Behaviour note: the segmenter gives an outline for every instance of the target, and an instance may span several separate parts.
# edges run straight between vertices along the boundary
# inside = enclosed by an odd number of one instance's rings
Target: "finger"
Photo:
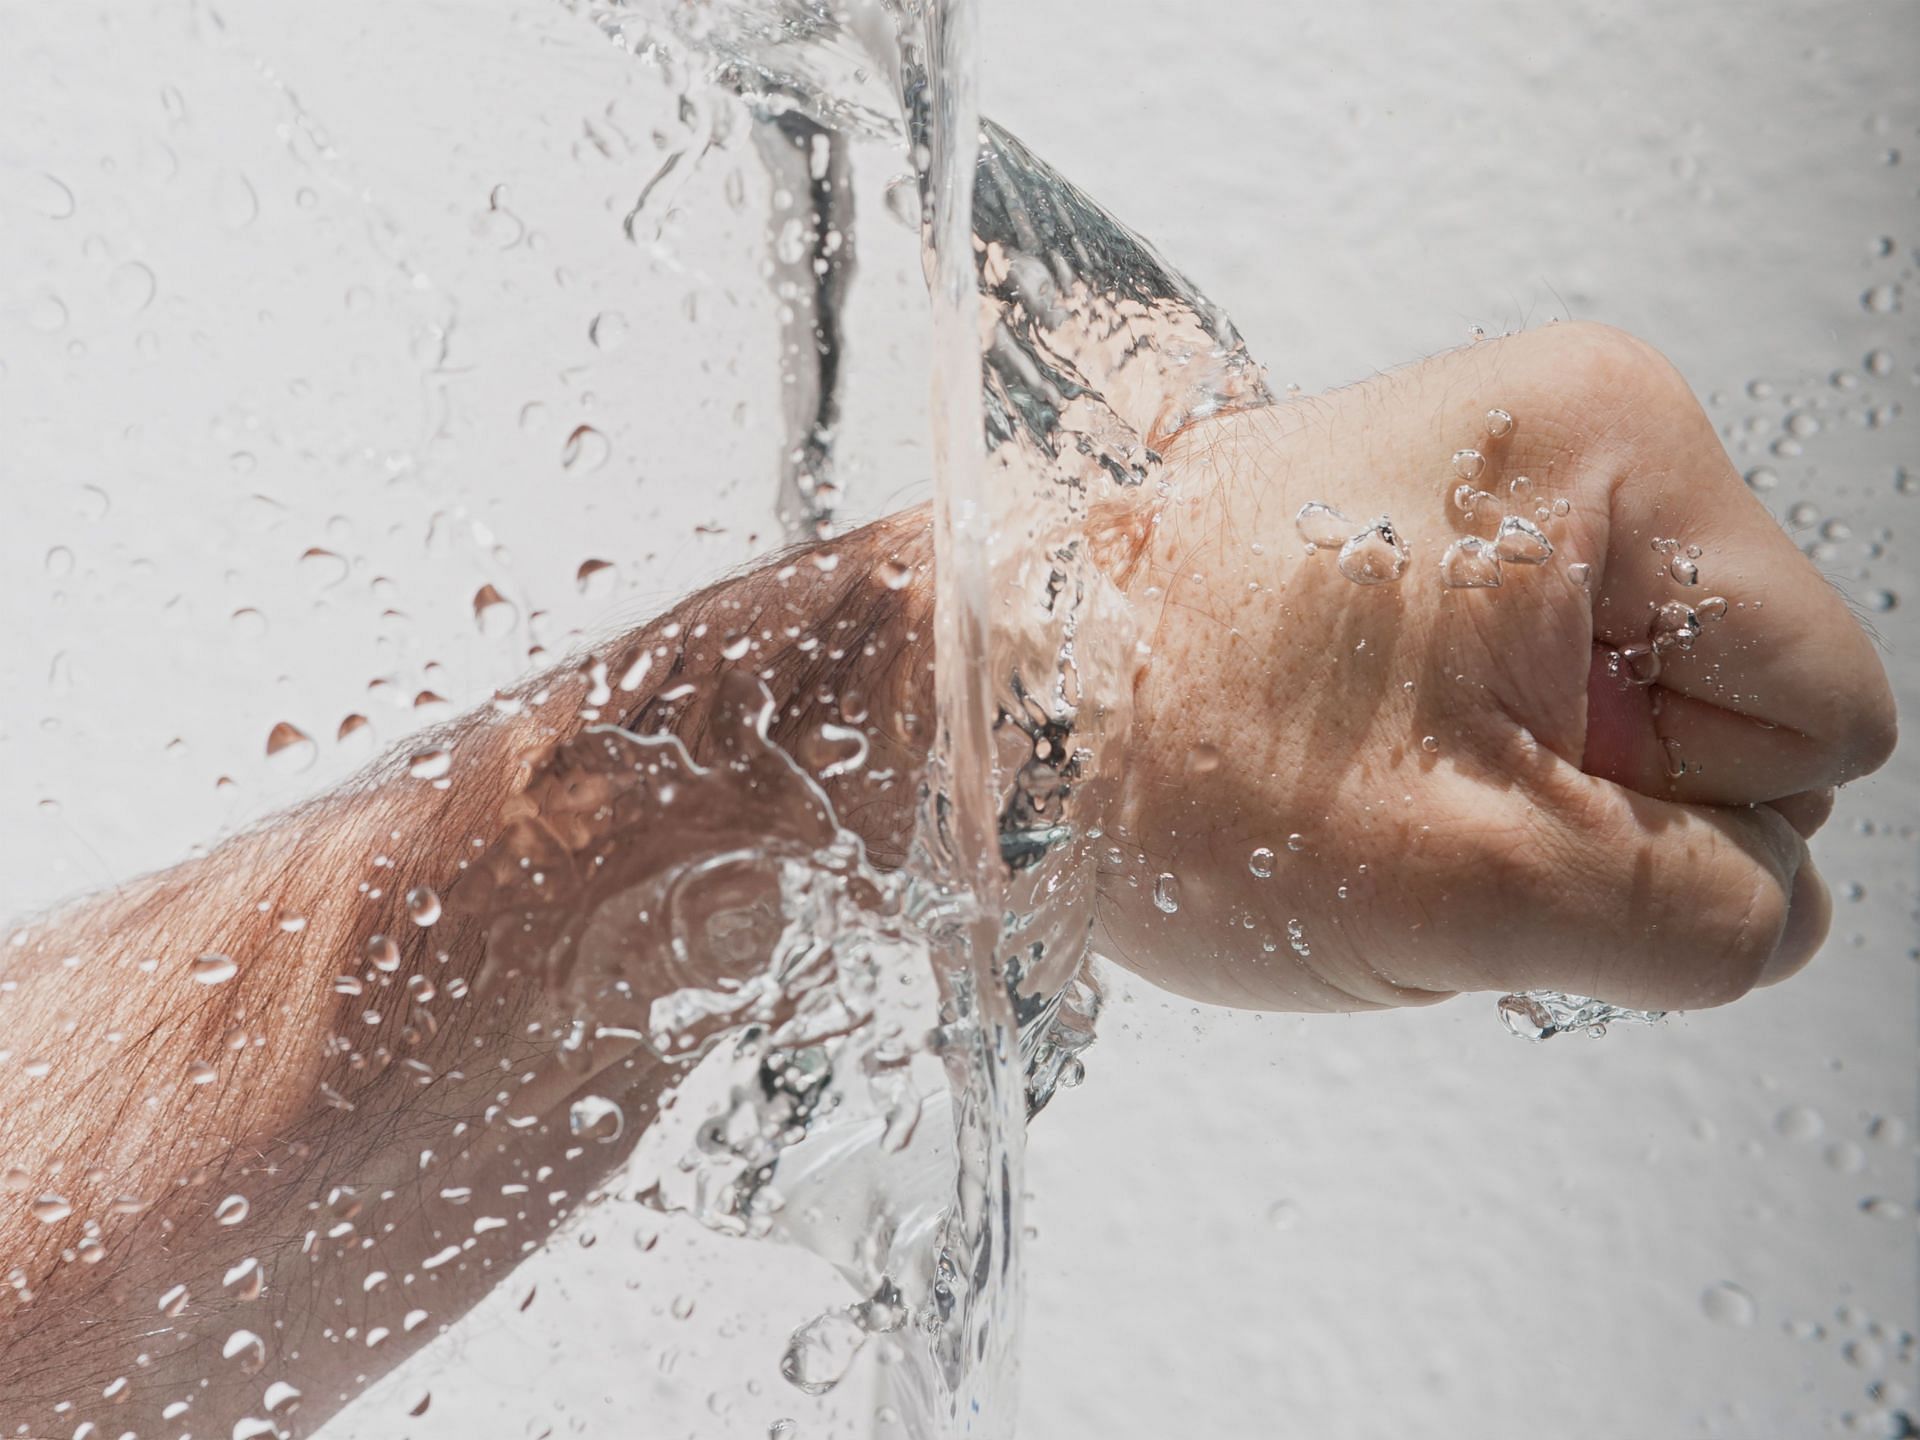
[[[1803,839],[1809,839],[1821,829],[1832,814],[1836,801],[1836,792],[1831,787],[1800,792],[1767,803],[1781,814]]]
[[[1823,941],[1831,915],[1824,888],[1812,871],[1804,842],[1779,812],[1767,806],[1713,807],[1676,805],[1589,777],[1579,777],[1556,802],[1529,808],[1538,858],[1503,928],[1519,941],[1507,953],[1511,989],[1557,989],[1644,1009],[1690,1009],[1721,1004],[1803,967]]]
[[[1651,717],[1660,738],[1676,740],[1687,767],[1675,775],[1664,762],[1649,776],[1640,758],[1623,763],[1638,776],[1627,783],[1678,799],[1711,803],[1748,803],[1845,782],[1878,767],[1893,747],[1894,722],[1891,692],[1874,646],[1845,604],[1740,480],[1708,420],[1669,365],[1643,346],[1646,374],[1637,381],[1635,414],[1615,431],[1619,468],[1613,480],[1604,571],[1598,578],[1594,616],[1596,638],[1614,647],[1645,645],[1661,605],[1725,598],[1724,617],[1698,620],[1690,646],[1673,645],[1659,656],[1659,674],[1641,701],[1651,710],[1656,695],[1680,696],[1692,702]],[[1712,715],[1714,711],[1750,722],[1744,726]],[[1590,702],[1615,700],[1590,692]],[[1685,584],[1691,566],[1698,583]]]
[[[1623,673],[1616,650],[1595,645],[1588,685],[1588,726],[1582,767],[1588,773],[1646,794],[1713,803],[1750,803],[1830,791],[1835,781],[1835,758],[1828,742],[1672,690],[1637,684]]]

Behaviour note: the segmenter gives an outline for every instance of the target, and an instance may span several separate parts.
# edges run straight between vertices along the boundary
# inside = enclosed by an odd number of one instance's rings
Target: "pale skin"
[[[1100,950],[1170,989],[1227,1005],[1324,1011],[1427,1003],[1464,990],[1557,988],[1645,1007],[1702,1009],[1792,974],[1825,937],[1830,907],[1805,850],[1837,787],[1881,765],[1895,740],[1892,699],[1874,648],[1839,597],[1746,491],[1681,379],[1648,346],[1602,327],[1563,326],[1457,352],[1328,396],[1194,425],[1169,446],[1165,490],[1119,518],[1113,575],[1133,604],[1143,641],[1123,778],[1101,822],[1116,851],[1102,867],[1095,935]],[[706,761],[730,742],[702,698],[731,666],[763,677],[780,707],[774,736],[816,771],[834,757],[822,722],[859,728],[873,746],[865,770],[825,782],[839,812],[883,864],[900,855],[931,727],[929,538],[924,516],[908,513],[717,588],[595,653],[606,673],[556,672],[457,730],[445,787],[408,775],[404,761],[200,860],[24,927],[0,957],[0,1024],[15,1050],[0,1078],[0,1357],[0,1434],[219,1435],[268,1414],[266,1384],[284,1382],[272,1419],[303,1434],[473,1305],[604,1178],[631,1146],[673,1070],[634,1051],[597,1054],[589,1075],[556,1054],[563,1004],[532,972],[475,983],[486,957],[483,873],[512,877],[519,858],[589,844],[598,801],[565,747],[594,719],[677,733]],[[1463,525],[1450,503],[1449,455],[1472,444],[1487,453],[1487,490],[1523,474],[1571,510],[1549,527],[1557,556],[1486,591],[1441,586],[1436,559]],[[1646,688],[1609,676],[1605,655],[1645,636],[1649,603],[1675,598],[1656,536],[1700,546],[1701,587],[1730,606]],[[1293,516],[1309,500],[1393,519],[1413,558],[1398,585],[1355,587],[1300,543]],[[582,1146],[559,1117],[587,1086],[625,1105],[622,1141]],[[419,927],[402,898],[419,885],[447,895],[447,918]],[[232,958],[231,980],[195,982],[197,956]],[[1180,877],[1177,913],[1152,904],[1157,874]],[[1485,435],[1492,407],[1514,415],[1510,436]]]

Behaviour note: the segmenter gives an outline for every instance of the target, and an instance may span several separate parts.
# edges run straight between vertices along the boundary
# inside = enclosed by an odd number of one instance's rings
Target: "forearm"
[[[260,1382],[280,1375],[306,1390],[304,1420],[336,1405],[342,1376],[379,1373],[485,1293],[594,1183],[564,1125],[566,1102],[583,1077],[550,1062],[559,1012],[541,974],[511,967],[483,987],[486,916],[466,876],[512,859],[519,838],[550,824],[541,787],[589,725],[678,734],[700,763],[713,759],[709,713],[718,680],[730,671],[759,678],[775,701],[772,737],[824,777],[841,817],[883,859],[902,853],[930,724],[930,537],[918,513],[895,518],[711,589],[384,762],[353,784],[185,865],[16,932],[0,964],[0,1076],[1,1269],[11,1273],[0,1330],[0,1428],[68,1433],[106,1389],[99,1425],[118,1431],[186,1396],[198,1431],[260,1413]],[[238,1328],[261,1336],[275,1363],[254,1382],[220,1350]],[[644,1103],[646,1057],[628,1056],[623,1084]],[[584,1159],[604,1171],[625,1148],[605,1145]],[[477,1228],[487,1187],[501,1227]],[[646,1117],[628,1114],[628,1144]],[[866,764],[843,763],[864,742]],[[460,1258],[427,1266],[452,1245]]]

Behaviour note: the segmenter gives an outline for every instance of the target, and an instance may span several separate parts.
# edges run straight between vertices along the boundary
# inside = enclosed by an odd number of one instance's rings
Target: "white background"
[[[675,140],[657,84],[557,7],[467,3],[36,6],[0,3],[0,658],[0,911],[20,912],[148,869],[349,771],[361,757],[333,736],[345,714],[366,713],[379,743],[484,697],[546,647],[635,615],[766,546],[778,419],[770,312],[751,272],[764,196],[729,207],[726,172],[757,173],[744,145],[670,179],[679,207],[636,247],[619,222]],[[1795,984],[1660,1028],[1524,1047],[1477,997],[1413,1015],[1311,1018],[1200,1013],[1131,985],[1116,995],[1082,1090],[1060,1098],[1033,1133],[1026,1435],[1043,1436],[1787,1437],[1886,1433],[1920,1381],[1896,1343],[1916,1317],[1914,911],[1920,768],[1909,753],[1849,795],[1817,847],[1839,909],[1828,953]],[[1912,714],[1915,510],[1915,322],[1861,303],[1876,285],[1917,306],[1920,10],[1913,5],[1301,5],[988,2],[982,106],[1157,244],[1229,310],[1278,384],[1337,385],[1466,339],[1572,314],[1633,328],[1672,354],[1774,504],[1833,577],[1868,610]],[[675,1235],[641,1260],[630,1215],[590,1222],[602,1243],[539,1261],[540,1304],[481,1314],[342,1425],[340,1433],[756,1435],[778,1414],[856,1434],[858,1404],[790,1402],[773,1362],[819,1278],[791,1258]],[[910,241],[870,251],[856,290],[855,506],[879,511],[923,480],[921,360]],[[261,752],[282,719],[315,736],[312,768],[283,774]],[[469,602],[489,582],[517,607],[506,634],[482,635]],[[561,464],[566,436],[584,422],[610,437],[605,465]],[[1751,1324],[1716,1323],[1702,1294],[1730,1283],[1752,1296]],[[587,326],[610,311],[626,323],[624,347],[595,346]],[[573,572],[588,557],[618,564],[583,594]],[[679,1292],[703,1297],[690,1321],[667,1318]]]

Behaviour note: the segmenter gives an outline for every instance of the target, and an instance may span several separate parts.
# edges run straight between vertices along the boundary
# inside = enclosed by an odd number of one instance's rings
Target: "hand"
[[[1101,887],[1100,938],[1105,951],[1171,989],[1221,1004],[1344,1010],[1431,1001],[1461,990],[1553,988],[1664,1010],[1718,1004],[1798,970],[1824,939],[1831,907],[1804,844],[1831,806],[1831,788],[1879,767],[1895,741],[1893,701],[1875,651],[1842,600],[1747,491],[1681,377],[1647,345],[1601,326],[1569,325],[1477,345],[1350,389],[1197,425],[1177,438],[1167,461],[1172,483],[1153,526],[1142,526],[1128,584],[1150,650],[1135,684],[1136,714]],[[1310,501],[1336,506],[1356,533],[1384,513],[1410,558],[1397,582],[1355,584],[1331,549],[1308,555],[1295,516]],[[1534,522],[1553,547],[1544,564],[1501,563],[1497,589],[1443,584],[1443,557],[1458,536],[1492,537],[1503,513]],[[1454,554],[1455,579],[1492,573],[1470,545]],[[1459,486],[1491,493],[1464,514]]]

